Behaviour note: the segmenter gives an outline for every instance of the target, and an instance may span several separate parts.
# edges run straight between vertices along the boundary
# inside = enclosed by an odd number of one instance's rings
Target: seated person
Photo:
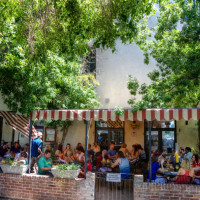
[[[26,153],[24,149],[24,147],[20,147],[20,153],[16,153],[14,158],[15,160],[19,158],[20,160],[21,154],[22,153]]]
[[[13,148],[12,146],[10,152],[11,150],[11,154],[15,154],[14,155],[18,153],[20,153],[20,146],[18,142],[17,141],[15,142]]]
[[[119,151],[122,151],[125,157],[129,155],[130,153],[127,148],[127,144],[123,143],[125,144],[122,144],[121,149],[120,147]]]
[[[114,145],[112,142],[110,145],[110,149],[108,150],[107,155],[109,159],[115,159],[116,158],[116,154],[117,154],[116,150],[114,150]]]
[[[62,144],[59,144],[57,149],[55,153],[55,155],[57,158],[59,160],[64,158],[64,156],[62,152],[63,150],[62,151],[63,147]]]
[[[0,147],[0,162],[4,157],[5,155],[8,151],[8,142],[4,142],[3,144],[4,145]]]
[[[74,151],[76,153],[77,153],[77,149],[78,147],[82,147],[84,151],[84,148],[83,148],[81,143],[78,143]],[[85,152],[86,151],[82,152],[85,153]]]
[[[192,166],[194,170],[195,174],[195,177],[194,182],[198,184],[200,184],[200,163],[199,156],[197,154],[193,154],[192,161],[193,161]]]
[[[192,168],[189,160],[182,160],[181,167],[178,171],[177,176],[171,179],[171,181],[174,181],[174,184],[187,184],[191,183],[194,179],[194,170]]]
[[[45,152],[43,156],[38,160],[38,174],[41,175],[47,175],[51,177],[53,176],[51,172],[52,164],[52,159],[50,158],[51,156],[51,151],[49,150],[45,150]]]
[[[121,151],[119,151],[118,154],[118,159],[110,166],[113,168],[117,166],[119,166],[120,171],[122,179],[128,179],[130,176],[130,171],[129,160],[126,158],[125,157],[123,152]]]
[[[71,150],[71,146],[69,143],[66,145],[66,149],[64,151],[64,161],[65,159],[66,163],[70,163],[74,161],[75,160],[74,155],[74,153],[72,149]]]
[[[85,160],[85,158],[84,149],[82,147],[78,147],[77,149],[76,158],[76,163],[78,163],[83,164]]]
[[[88,172],[92,171],[92,167],[91,160],[88,156],[87,161],[87,172]],[[81,170],[78,176],[78,178],[85,178],[85,165],[84,165]]]
[[[139,162],[139,153],[138,144],[133,144],[135,145],[132,145],[131,160],[132,160],[131,163],[133,166],[138,160]]]
[[[152,161],[151,170],[152,174],[151,181],[157,183],[165,183],[165,179],[161,176],[157,176],[157,173],[160,173],[158,172],[163,173],[164,171],[164,169],[160,167],[159,163],[158,162],[158,157],[157,155],[153,155],[152,157]],[[148,181],[150,177],[149,176],[149,171],[148,169],[147,176]]]
[[[16,161],[25,165],[29,164],[28,163],[27,154],[26,152],[21,152],[19,157],[18,157]]]
[[[137,145],[139,154],[139,160],[141,161],[145,161],[146,159],[146,153],[140,144]]]
[[[91,144],[88,144],[88,155],[93,161],[94,156],[94,152],[91,147]]]
[[[183,158],[188,160],[191,161],[192,159],[193,153],[191,152],[191,148],[190,147],[186,147],[185,150],[185,154]]]
[[[108,155],[105,154],[107,154],[107,150],[104,149],[101,154],[97,156],[96,166],[97,168],[98,169],[102,167],[102,161],[103,159],[107,160],[108,159]]]
[[[97,142],[94,142],[94,144],[92,148],[92,149],[96,155],[97,152],[100,152],[100,148],[97,144]]]

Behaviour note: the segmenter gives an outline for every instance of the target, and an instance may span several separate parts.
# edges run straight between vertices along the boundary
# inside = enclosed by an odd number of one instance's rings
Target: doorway
[[[175,148],[175,144],[177,140],[176,137],[176,122],[174,121],[161,122],[153,121],[152,124],[151,135],[152,135],[151,139],[152,149],[153,150],[160,152],[164,152],[168,154],[170,154]],[[148,127],[148,123],[146,120],[145,125],[145,148],[146,152],[150,152],[148,151],[149,143],[149,136]]]

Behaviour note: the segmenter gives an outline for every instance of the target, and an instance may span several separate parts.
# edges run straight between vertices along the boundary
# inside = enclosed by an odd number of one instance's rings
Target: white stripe
[[[59,111],[57,110],[55,110],[54,115],[54,120],[58,120],[59,118]]]
[[[103,110],[102,113],[102,119],[105,121],[107,121],[107,110]]]
[[[158,121],[160,121],[160,109],[155,109],[155,119]]]
[[[47,120],[51,120],[51,110],[47,110]]]
[[[33,111],[32,114],[32,119],[35,120],[36,118],[36,112],[38,111]]]
[[[90,116],[91,110],[86,110],[86,120],[89,121],[90,120]]]
[[[66,120],[67,111],[63,110],[62,113],[62,120]]]
[[[78,120],[81,121],[82,119],[82,110],[78,110]]]
[[[70,110],[70,120],[73,121],[74,119],[74,110]]]
[[[173,112],[173,118],[174,120],[178,120],[179,118],[179,110],[178,109],[174,109]]]
[[[130,110],[128,110],[128,120],[133,121],[133,112]]]
[[[95,121],[99,121],[99,110],[94,110],[94,119]]]
[[[44,110],[40,111],[39,120],[42,120],[44,117],[44,111],[42,111]]]
[[[124,114],[120,116],[119,117],[120,120],[123,121],[125,120],[125,111]]]
[[[146,112],[146,117],[147,121],[152,121],[151,116],[151,109],[147,109]]]
[[[116,115],[114,110],[112,110],[111,113],[111,119],[112,121],[116,121]]]
[[[188,120],[188,109],[182,109],[183,117],[183,119]]]
[[[169,109],[165,109],[164,112],[164,119],[167,121],[169,121]]]
[[[193,120],[197,120],[197,109],[192,109],[192,118]]]
[[[137,119],[138,121],[142,121],[142,111],[140,110],[141,111],[137,111]]]

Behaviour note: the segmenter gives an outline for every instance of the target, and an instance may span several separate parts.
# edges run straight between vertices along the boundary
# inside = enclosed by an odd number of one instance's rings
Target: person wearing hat
[[[37,138],[33,139],[32,142],[31,157],[31,173],[34,173],[34,165],[36,164],[37,167],[38,161],[38,160],[40,157],[42,153],[42,132],[38,132],[37,134]]]

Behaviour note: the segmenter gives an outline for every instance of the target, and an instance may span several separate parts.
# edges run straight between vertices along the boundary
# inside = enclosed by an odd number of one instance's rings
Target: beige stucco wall
[[[177,139],[179,147],[187,147],[196,148],[199,141],[198,132],[198,128],[196,124],[196,121],[192,120],[188,121],[188,125],[186,125],[184,120],[180,120],[182,121],[177,121]]]
[[[127,144],[127,148],[130,150],[132,149],[132,145],[136,143],[141,144],[143,148],[144,146],[144,122],[138,122],[136,123],[137,127],[136,128],[132,128],[131,124],[134,123],[130,121],[126,121],[125,124],[125,143]],[[136,134],[136,136],[133,136],[133,132],[137,133]]]

